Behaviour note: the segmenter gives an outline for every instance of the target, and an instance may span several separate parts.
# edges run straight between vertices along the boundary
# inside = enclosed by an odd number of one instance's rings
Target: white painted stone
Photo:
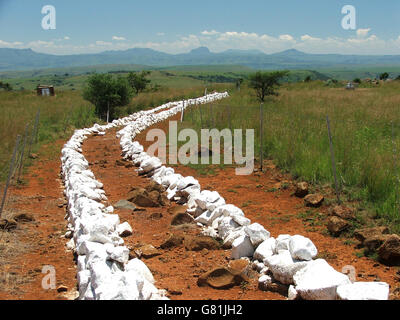
[[[240,227],[231,217],[226,217],[219,221],[218,230],[219,236],[223,239],[227,238],[226,237],[230,232],[231,231]]]
[[[243,257],[252,257],[254,253],[254,249],[252,244],[248,236],[240,236],[239,238],[235,239],[233,243],[232,242],[231,258],[234,259],[239,259]]]
[[[308,262],[302,262],[293,260],[288,250],[279,251],[279,254],[268,257],[263,261],[264,263],[269,269],[272,273],[275,279],[284,284],[293,284],[294,282],[293,278],[296,273],[297,272],[302,269],[305,268]]]
[[[316,257],[318,253],[317,249],[311,240],[307,238],[300,235],[295,235],[290,238],[289,245],[289,250],[291,254],[293,259],[309,261]]]
[[[276,242],[275,253],[278,253],[279,250],[289,250],[289,244],[291,237],[290,235],[284,234],[283,235],[279,235],[276,239]]]
[[[271,237],[262,242],[256,249],[253,257],[257,260],[262,261],[268,257],[269,257],[275,254],[275,250],[276,242],[275,238]]]
[[[356,283],[341,285],[337,287],[337,296],[339,300],[389,300],[389,285],[384,282],[354,282]]]
[[[298,293],[294,286],[292,285],[290,285],[288,289],[288,300],[296,300],[298,297]]]
[[[133,270],[143,276],[149,282],[154,284],[155,281],[153,276],[151,272],[145,264],[140,260],[136,258],[131,260],[126,264],[125,269],[125,271],[128,271]]]
[[[264,241],[270,237],[270,233],[261,225],[257,223],[254,223],[250,225],[245,227],[245,231],[246,233],[249,237],[252,244],[255,248]]]
[[[308,262],[306,267],[296,273],[293,278],[296,286],[296,290],[303,299],[308,300],[336,300],[336,288],[341,285],[351,284],[351,282],[347,276],[337,271],[333,268],[323,259],[318,259],[313,261]]]

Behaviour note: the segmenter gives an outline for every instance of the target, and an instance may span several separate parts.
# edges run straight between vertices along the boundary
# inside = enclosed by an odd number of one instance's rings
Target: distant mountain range
[[[309,54],[293,49],[273,54],[266,54],[257,50],[229,50],[219,53],[214,53],[205,47],[201,47],[184,54],[169,54],[146,48],[135,48],[122,51],[107,51],[96,54],[56,55],[38,53],[30,49],[22,49],[0,48],[0,71],[41,69],[46,68],[58,68],[115,64],[131,64],[161,67],[191,65],[240,65],[258,69],[305,69],[338,68],[369,66],[400,66],[400,55],[350,55],[328,54]]]

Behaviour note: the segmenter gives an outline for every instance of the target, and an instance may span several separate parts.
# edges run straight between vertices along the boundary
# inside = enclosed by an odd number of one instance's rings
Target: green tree
[[[362,82],[360,78],[355,78],[353,81],[354,83],[361,84],[361,82]]]
[[[108,112],[111,119],[113,119],[114,115],[115,107],[128,105],[133,95],[132,91],[126,79],[121,77],[115,78],[108,74],[93,74],[88,80],[83,92],[83,98],[94,104],[96,113],[99,117],[105,119]]]
[[[249,77],[250,82],[249,86],[256,90],[257,98],[262,102],[264,102],[266,96],[274,95],[277,96],[276,88],[280,86],[279,80],[289,74],[289,71],[263,72],[259,71],[254,74],[251,74]]]
[[[151,71],[143,71],[140,73],[130,72],[128,76],[128,81],[131,87],[135,90],[136,94],[138,94],[146,89],[147,85],[152,81],[148,79],[145,78],[150,75]]]
[[[0,81],[0,88],[2,88],[7,91],[12,91],[12,86],[8,83],[4,83]]]
[[[384,80],[384,81],[388,79],[389,78],[389,74],[386,72],[383,73],[379,76],[380,80]]]
[[[312,80],[311,76],[309,75],[305,78],[304,82],[311,82]]]

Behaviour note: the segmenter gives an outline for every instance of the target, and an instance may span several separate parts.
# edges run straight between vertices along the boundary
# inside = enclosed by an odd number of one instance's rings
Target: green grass
[[[373,88],[365,88],[349,91],[339,88],[326,87],[322,81],[314,81],[309,83],[286,84],[281,87],[279,97],[273,98],[264,103],[264,130],[262,151],[265,159],[274,159],[279,168],[286,172],[290,172],[296,178],[306,180],[316,185],[333,185],[333,180],[326,120],[326,115],[330,117],[338,176],[341,186],[347,191],[342,197],[350,201],[359,201],[376,212],[376,217],[384,220],[391,225],[393,232],[400,232],[399,179],[400,125],[400,82],[396,81],[379,85]],[[259,135],[259,112],[260,108],[253,91],[244,87],[241,91],[231,90],[231,98],[200,108],[189,110],[186,115],[186,122],[181,127],[192,127],[197,130],[201,128],[217,128],[254,129],[256,138],[255,145],[255,152],[258,156],[261,149]]]

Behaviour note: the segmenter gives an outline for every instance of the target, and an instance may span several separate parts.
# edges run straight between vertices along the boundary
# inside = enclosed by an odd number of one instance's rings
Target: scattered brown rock
[[[277,281],[274,279],[272,279],[272,281],[265,284],[265,286],[259,288],[264,291],[276,292],[284,296],[287,296],[289,286],[281,283]]]
[[[168,208],[167,212],[172,215],[175,215],[179,213],[186,213],[186,212],[188,208],[187,206],[176,206]]]
[[[13,219],[0,219],[0,229],[3,230],[9,231],[13,230],[17,228],[17,222]]]
[[[249,260],[245,259],[240,259],[236,260],[231,260],[228,265],[229,269],[235,274],[240,274],[245,276],[248,277],[251,271],[251,265]]]
[[[191,251],[200,251],[205,248],[209,250],[216,250],[220,248],[220,244],[214,239],[210,237],[206,236],[186,236],[184,240],[184,243],[186,250]]]
[[[121,200],[119,201],[112,206],[117,209],[122,209],[133,210],[133,212],[136,208],[136,206],[131,202],[127,200]]]
[[[156,191],[149,192],[143,188],[133,188],[129,193],[127,199],[135,204],[142,207],[161,207],[160,194]]]
[[[308,194],[304,199],[306,206],[313,207],[320,207],[322,204],[324,200],[324,197],[320,194]]]
[[[129,162],[125,164],[125,168],[129,168],[127,169],[132,168],[134,167],[133,163]]]
[[[301,182],[297,184],[295,192],[295,196],[301,198],[303,198],[308,195],[309,191],[309,186],[307,182]]]
[[[38,154],[32,153],[29,155],[30,160],[31,159],[37,159],[39,157]]]
[[[172,217],[171,225],[176,226],[176,225],[189,224],[194,223],[194,219],[190,215],[185,212],[186,213],[179,213],[175,214],[173,218]]]
[[[149,217],[149,219],[154,220],[160,220],[163,216],[163,214],[158,212],[154,212],[156,213],[152,213]]]
[[[65,285],[61,285],[57,288],[57,292],[59,293],[63,292],[67,292],[68,291],[68,287],[64,286]]]
[[[336,216],[333,216],[329,218],[328,222],[327,227],[329,231],[332,235],[336,236],[340,235],[343,231],[350,227],[350,224],[345,220]]]
[[[116,165],[119,166],[124,166],[128,163],[126,161],[119,159],[118,158],[115,162]]]
[[[151,180],[148,186],[145,188],[147,192],[158,191],[160,193],[162,193],[166,191],[165,187],[160,184],[159,184],[156,182]]]
[[[163,243],[161,244],[160,248],[165,249],[179,246],[183,243],[184,237],[180,235],[172,234],[171,234],[167,240]]]
[[[134,249],[135,254],[140,258],[142,257],[146,259],[161,255],[161,254],[153,245],[145,244],[147,245],[143,245]]]
[[[391,235],[383,234],[377,234],[379,235],[374,235],[365,239],[363,244],[367,249],[368,251],[373,252],[377,250],[390,236]]]
[[[330,215],[336,216],[343,219],[355,219],[355,212],[353,209],[349,208],[339,205],[336,206],[330,209],[329,212]]]
[[[239,274],[234,273],[228,268],[220,267],[212,270],[204,274],[199,277],[197,282],[198,286],[209,286],[215,289],[228,289],[240,284],[245,281],[248,281],[244,277]]]
[[[389,230],[388,227],[382,226],[383,227],[364,228],[358,229],[354,231],[354,234],[355,238],[361,242],[361,244],[364,244],[365,239],[370,238],[374,236],[378,236],[384,234],[389,234]]]
[[[400,238],[398,235],[392,234],[394,235],[390,235],[378,250],[379,259],[383,262],[388,265],[400,265]]]
[[[18,222],[30,222],[35,220],[32,214],[28,213],[18,213],[13,216],[13,219]]]

